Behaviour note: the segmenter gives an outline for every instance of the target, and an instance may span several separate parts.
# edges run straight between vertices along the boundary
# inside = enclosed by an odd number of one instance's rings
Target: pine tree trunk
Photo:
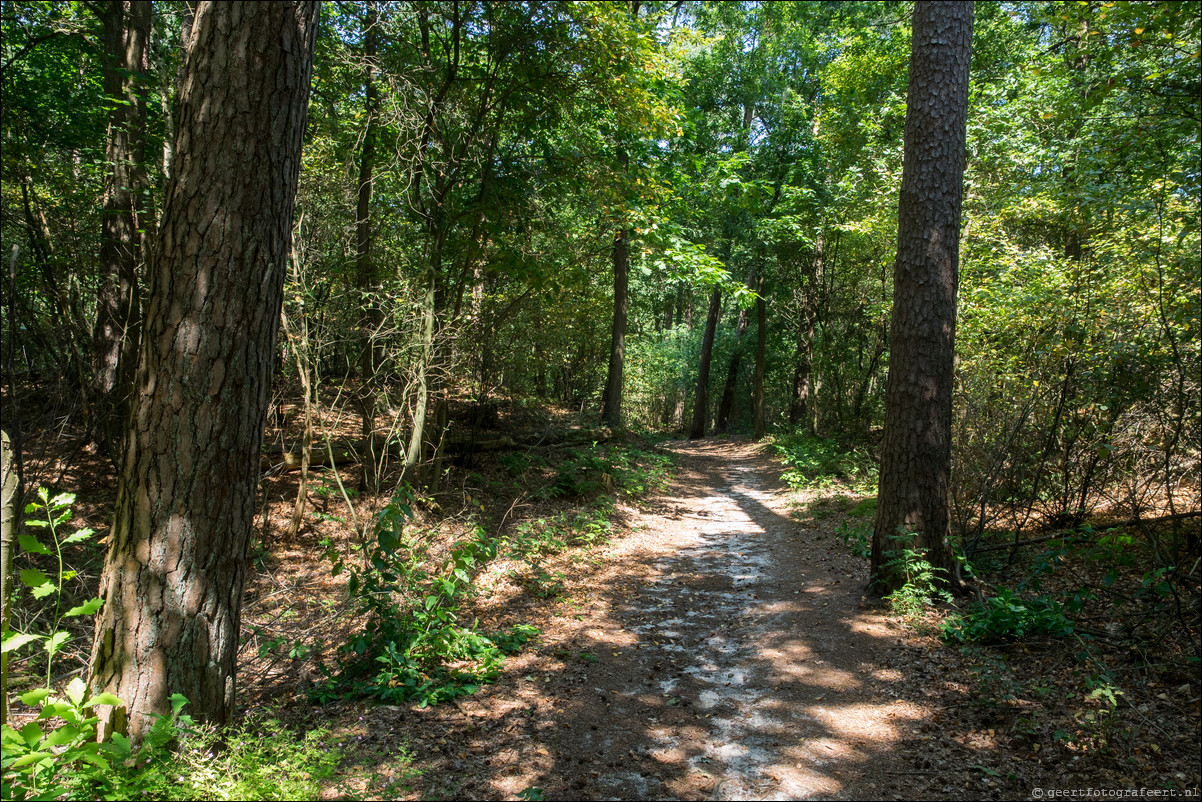
[[[186,696],[192,716],[221,724],[234,714],[236,657],[249,535],[254,513],[262,434],[269,394],[305,122],[318,2],[201,2],[197,8],[178,120],[174,174],[167,187],[160,236],[148,273],[150,286],[134,398],[100,594],[106,601],[98,618],[91,662],[91,689],[116,693],[126,707],[101,710],[103,732],[125,725],[134,740],[144,735],[156,714],[169,714],[171,694]]]
[[[954,342],[961,206],[973,9],[972,2],[920,2],[915,4],[898,228],[898,248],[894,268],[894,294],[883,450],[871,562],[874,592],[887,593],[902,586],[908,577],[898,558],[903,547],[924,551],[930,564],[947,572],[951,569],[949,491]]]
[[[712,291],[700,356],[693,418],[688,439],[699,439],[704,437],[708,414],[708,390],[709,374],[716,329],[720,311],[721,289],[716,285]]]

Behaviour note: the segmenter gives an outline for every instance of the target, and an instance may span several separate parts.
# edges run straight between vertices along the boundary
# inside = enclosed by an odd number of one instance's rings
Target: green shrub
[[[783,480],[795,490],[821,489],[839,482],[851,485],[857,489],[870,493],[875,492],[878,472],[877,466],[867,454],[852,448],[844,448],[837,441],[800,434],[780,436],[772,443],[779,459],[788,469],[782,476]]]
[[[856,557],[867,559],[871,556],[872,542],[872,525],[844,520],[836,530],[836,534]]]
[[[900,530],[892,539],[903,548],[896,549],[892,558],[886,565],[890,573],[899,573],[905,580],[902,586],[886,597],[892,613],[912,624],[917,624],[932,606],[933,599],[940,598],[950,603],[952,598],[948,592],[939,588],[937,576],[945,571],[930,564],[926,557],[926,551],[911,547],[918,534]]]
[[[567,449],[568,459],[556,466],[556,478],[545,492],[548,497],[588,497],[621,493],[637,498],[651,492],[663,489],[667,483],[671,462],[668,456],[623,445],[600,446],[595,442],[588,449]]]
[[[37,717],[17,730],[6,723],[0,734],[0,770],[6,799],[261,799],[318,799],[321,781],[333,775],[340,753],[324,748],[325,730],[313,731],[301,742],[275,721],[251,722],[223,731],[197,725],[181,711],[188,701],[179,693],[171,697],[172,715],[159,716],[136,749],[121,732],[97,743],[95,705],[123,703],[110,692],[88,697],[85,682],[76,676],[59,695],[48,686],[54,659],[69,638],[59,627],[65,617],[94,614],[103,602],[96,598],[62,613],[59,607],[63,583],[74,575],[63,567],[62,546],[86,541],[93,532],[84,528],[61,538],[59,529],[71,519],[72,493],[52,497],[44,487],[26,510],[26,528],[47,528],[54,551],[27,532],[19,538],[24,552],[57,558],[57,579],[32,568],[21,571],[21,578],[36,599],[57,594],[50,634],[6,632],[2,643],[6,657],[27,645],[41,642],[48,656],[47,686],[18,695],[24,705],[40,708]]]
[[[986,600],[984,604],[976,603],[966,614],[950,616],[942,625],[942,636],[947,642],[997,644],[1021,639],[1031,635],[1042,634],[1060,637],[1073,633],[1073,625],[1065,615],[1065,605],[1042,596],[1025,602],[1017,598],[1009,588],[1000,588],[997,595]]]
[[[504,652],[494,639],[458,621],[459,605],[475,593],[474,578],[479,569],[496,555],[499,543],[477,526],[472,540],[455,545],[436,570],[426,570],[427,548],[408,533],[405,524],[413,518],[411,492],[403,487],[382,511],[375,530],[375,543],[361,568],[332,553],[334,575],[346,569],[350,575],[348,589],[365,624],[340,650],[342,667],[310,692],[314,701],[325,702],[345,695],[373,697],[392,703],[414,700],[422,707],[475,692],[481,683],[494,681],[500,670]]]

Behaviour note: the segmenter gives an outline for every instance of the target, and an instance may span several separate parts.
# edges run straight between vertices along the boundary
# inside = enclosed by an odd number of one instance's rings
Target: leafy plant
[[[299,739],[276,719],[252,716],[232,727],[221,729],[208,725],[199,725],[181,711],[188,701],[178,693],[172,697],[172,715],[159,716],[136,750],[121,736],[116,734],[107,750],[112,759],[112,769],[83,771],[74,777],[70,786],[74,798],[222,800],[255,799],[273,800],[320,799],[323,783],[333,776],[343,756],[324,729],[311,730]]]
[[[103,693],[86,700],[86,688],[82,679],[75,677],[67,687],[63,697],[56,696],[49,688],[39,688],[20,695],[21,702],[27,706],[41,705],[36,719],[25,724],[19,731],[6,723],[0,733],[3,756],[0,760],[0,770],[10,799],[41,798],[50,789],[64,784],[64,779],[99,772],[99,776],[111,771],[113,754],[121,755],[129,751],[116,740],[100,743],[95,740],[96,726],[99,720],[92,708],[98,704],[122,704],[115,695]],[[56,721],[60,723],[47,729],[45,725]]]
[[[30,643],[41,641],[47,654],[47,686],[50,682],[51,666],[55,656],[70,639],[69,633],[59,628],[64,618],[93,614],[104,604],[102,599],[94,598],[65,612],[61,611],[63,584],[76,576],[74,571],[64,569],[62,546],[87,541],[94,532],[89,528],[80,529],[60,539],[58,529],[72,518],[71,506],[75,500],[75,494],[65,493],[51,497],[48,489],[43,487],[38,492],[38,500],[27,505],[25,511],[27,517],[41,513],[41,518],[26,518],[25,528],[48,528],[53,547],[53,552],[31,534],[21,533],[19,541],[24,553],[54,556],[57,562],[56,576],[53,580],[37,567],[21,569],[20,578],[36,599],[55,594],[55,604],[50,633],[46,635],[12,632],[6,633],[2,647],[5,654],[14,651]]]
[[[779,459],[788,469],[781,478],[795,490],[823,489],[839,482],[850,485],[865,492],[874,492],[877,479],[877,467],[867,454],[855,449],[847,449],[834,440],[803,435],[785,435],[777,438],[772,445]]]
[[[951,616],[942,624],[942,635],[945,641],[962,643],[977,642],[985,644],[997,644],[1017,640],[1035,634],[1044,634],[1061,638],[1073,632],[1073,624],[1066,618],[1063,604],[1041,596],[1025,602],[1017,598],[1012,590],[1003,587],[983,604],[977,603],[965,614]]]
[[[871,525],[845,520],[836,528],[836,534],[855,556],[865,559],[871,557],[872,530]]]
[[[381,513],[375,529],[375,543],[361,568],[333,554],[335,575],[345,569],[351,574],[348,589],[365,624],[340,650],[345,665],[310,693],[316,701],[327,701],[345,694],[374,697],[391,702],[415,700],[423,707],[476,691],[480,683],[495,680],[503,660],[502,648],[490,637],[458,622],[459,605],[475,592],[473,581],[478,569],[496,555],[499,543],[478,527],[472,540],[455,545],[436,571],[426,570],[427,549],[406,531],[406,523],[413,519],[411,490],[403,486]]]
[[[556,478],[545,492],[548,497],[574,496],[587,498],[593,496],[620,493],[635,497],[664,488],[668,479],[671,461],[668,456],[623,445],[601,446],[594,442],[588,449],[568,449],[569,458],[556,467]]]
[[[898,573],[905,578],[904,584],[886,597],[892,613],[912,624],[917,623],[931,607],[933,598],[940,598],[949,603],[953,600],[948,592],[939,588],[937,584],[937,576],[945,571],[930,564],[924,550],[911,548],[917,533],[900,531],[893,539],[904,547],[894,551],[895,556],[885,565],[889,571]]]
[[[38,568],[27,568],[20,571],[21,579],[36,599],[56,594],[50,634],[6,632],[0,648],[8,655],[29,644],[41,642],[47,654],[46,686],[23,693],[18,698],[27,706],[41,705],[39,715],[18,731],[6,723],[0,733],[3,750],[0,767],[10,798],[23,799],[41,794],[58,783],[58,775],[77,771],[84,763],[104,770],[110,767],[106,750],[113,748],[111,743],[100,744],[95,741],[97,718],[91,709],[98,704],[122,704],[116,696],[105,692],[87,700],[84,681],[76,676],[61,697],[49,687],[55,657],[69,639],[69,633],[59,628],[64,618],[94,614],[104,603],[97,597],[62,613],[61,606],[63,584],[74,576],[74,572],[64,569],[62,551],[64,545],[86,541],[93,533],[85,527],[60,539],[60,528],[72,518],[73,494],[61,494],[51,497],[48,489],[40,488],[36,500],[26,507],[27,519],[26,528],[47,528],[54,547],[52,551],[31,534],[21,533],[20,543],[24,553],[55,556],[58,570],[53,580]],[[47,729],[51,722],[62,722]]]

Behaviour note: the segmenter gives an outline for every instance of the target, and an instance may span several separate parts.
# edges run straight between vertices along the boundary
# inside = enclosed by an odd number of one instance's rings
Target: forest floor
[[[1100,632],[1099,640],[1032,638],[999,647],[946,645],[937,635],[944,608],[905,621],[880,602],[863,597],[868,563],[850,550],[848,522],[869,502],[842,488],[795,491],[781,482],[782,467],[768,447],[735,437],[655,445],[673,460],[671,484],[615,503],[612,536],[587,548],[566,549],[543,566],[555,582],[541,593],[513,563],[499,561],[478,578],[483,591],[470,611],[489,632],[520,623],[539,627],[540,636],[506,662],[500,678],[473,694],[426,708],[345,699],[317,707],[307,696],[320,664],[339,659],[331,651],[358,625],[348,604],[345,576],[333,577],[321,553],[348,530],[326,477],[315,479],[308,522],[296,539],[285,536],[296,474],[268,477],[245,605],[239,685],[247,714],[272,714],[297,731],[324,727],[346,757],[328,798],[477,799],[1035,799],[1074,789],[1171,792],[1196,797],[1202,784],[1197,629],[1187,610],[1178,642],[1137,643]],[[53,457],[38,460],[56,490],[79,492],[75,520],[104,532],[114,484],[104,460],[86,453]],[[457,496],[492,523],[536,518],[553,511],[509,486],[489,497],[468,486],[501,487],[482,467],[464,478]],[[76,560],[78,596],[94,593],[100,553]],[[475,519],[440,499],[442,520]],[[81,625],[75,642],[86,645],[90,633]]]
[[[680,799],[1024,799],[1065,789],[1161,789],[1198,794],[1199,678],[1151,674],[1119,694],[1119,705],[1078,692],[1083,671],[1060,642],[957,651],[938,640],[932,620],[904,622],[861,594],[868,580],[866,560],[852,556],[837,525],[842,516],[822,514],[823,491],[793,492],[780,481],[781,467],[764,447],[742,439],[663,443],[677,464],[668,490],[622,507],[623,531],[586,559],[563,560],[556,566],[563,588],[552,600],[497,592],[480,610],[490,623],[530,622],[542,630],[536,646],[508,659],[503,677],[473,695],[429,708],[343,703],[293,713],[315,725],[329,726],[354,758],[332,796],[351,791],[411,798]]]

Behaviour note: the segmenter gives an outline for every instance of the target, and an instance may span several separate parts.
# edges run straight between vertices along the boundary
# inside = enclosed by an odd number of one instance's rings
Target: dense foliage
[[[531,404],[596,419],[609,358],[617,242],[629,245],[630,273],[623,415],[630,430],[684,433],[694,404],[708,307],[719,304],[705,417],[711,431],[772,431],[796,488],[837,473],[871,492],[884,409],[912,3],[411,2],[323,4],[278,358],[276,395],[322,408],[326,420],[362,419],[357,458],[370,464],[360,490],[395,502],[357,527],[372,540],[361,568],[339,554],[366,623],[345,670],[315,692],[356,691],[390,701],[447,699],[495,675],[505,644],[456,620],[473,571],[501,546],[482,530],[430,570],[423,547],[407,535],[412,486],[434,495],[453,470],[443,455],[488,428],[496,402]],[[979,3],[974,34],[960,280],[952,489],[954,546],[962,559],[1033,530],[1068,531],[1094,520],[1164,519],[1168,527],[1145,530],[1157,583],[1196,570],[1202,450],[1200,18],[1193,3],[1058,1]],[[183,2],[157,2],[143,61],[117,70],[124,96],[107,89],[115,64],[98,4],[5,0],[0,7],[3,110],[0,238],[6,270],[0,307],[5,428],[74,427],[99,440],[110,414],[96,388],[102,295],[113,277],[104,261],[104,218],[116,175],[128,175],[138,232],[130,242],[141,290],[177,132],[174,114],[192,10]],[[1067,632],[1062,603],[1030,605],[1002,593],[948,626],[949,639],[1000,643],[1026,632]],[[546,495],[612,492],[614,475],[636,472],[629,452],[592,446],[559,465]],[[536,586],[555,587],[537,559],[547,526],[519,534]],[[114,172],[112,137],[126,125],[131,169]],[[591,519],[563,524],[565,542],[581,539]]]

